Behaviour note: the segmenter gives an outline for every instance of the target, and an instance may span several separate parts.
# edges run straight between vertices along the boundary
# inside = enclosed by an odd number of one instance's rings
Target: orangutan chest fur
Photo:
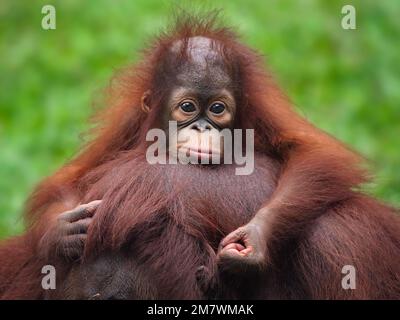
[[[246,223],[269,198],[275,188],[278,170],[278,166],[276,162],[265,156],[255,156],[254,171],[249,175],[236,175],[235,165],[202,166],[198,165],[150,165],[143,159],[128,159],[115,164],[114,168],[106,173],[98,172],[101,177],[92,187],[87,194],[87,200],[103,199],[102,203],[98,208],[88,236],[87,247],[102,247],[104,243],[112,244],[112,251],[125,243],[129,243],[132,235],[145,232],[151,237],[157,237],[163,228],[169,224],[174,224],[197,237],[215,237],[219,238],[225,234]]]

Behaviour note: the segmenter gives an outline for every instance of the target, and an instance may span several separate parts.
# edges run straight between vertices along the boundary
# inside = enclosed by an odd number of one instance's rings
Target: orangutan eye
[[[180,109],[185,112],[187,113],[191,113],[195,111],[196,111],[196,109],[195,105],[191,102],[186,101],[186,102],[181,103],[180,105]]]
[[[209,110],[211,110],[209,111],[215,114],[221,114],[225,109],[225,105],[221,103],[215,103],[213,104],[212,104]]]

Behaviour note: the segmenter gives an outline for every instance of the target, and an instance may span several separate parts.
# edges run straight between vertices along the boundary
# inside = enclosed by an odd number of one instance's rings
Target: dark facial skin
[[[177,145],[174,139],[169,142],[169,148],[177,148],[178,152],[194,157],[198,160],[210,160],[211,154],[220,158],[223,156],[223,144],[221,130],[226,129],[232,129],[236,112],[236,102],[231,87],[232,81],[226,70],[215,45],[210,39],[202,37],[195,37],[188,40],[186,51],[189,60],[178,67],[178,74],[174,69],[174,75],[171,79],[172,85],[167,99],[165,108],[164,127],[168,127],[167,121],[176,121],[178,126]],[[171,49],[171,55],[177,54],[181,49],[182,43],[178,41]]]

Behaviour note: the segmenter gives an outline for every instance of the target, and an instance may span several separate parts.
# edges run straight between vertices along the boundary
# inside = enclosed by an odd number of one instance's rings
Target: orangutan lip
[[[219,152],[211,150],[212,149],[201,149],[185,148],[184,152],[192,156],[205,157],[210,157],[213,155],[219,155]]]
[[[196,149],[188,148],[188,150],[190,153],[203,154],[211,155],[212,154],[212,150],[208,149]]]

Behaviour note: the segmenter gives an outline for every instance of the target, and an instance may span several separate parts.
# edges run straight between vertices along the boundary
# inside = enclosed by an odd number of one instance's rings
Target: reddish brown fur
[[[163,298],[172,289],[171,296],[181,298],[201,298],[193,278],[193,268],[202,263],[212,266],[213,258],[201,245],[205,242],[215,247],[223,236],[248,221],[263,204],[278,213],[272,221],[274,233],[269,248],[274,256],[274,262],[261,285],[234,293],[234,297],[282,298],[400,298],[400,223],[393,210],[355,191],[367,178],[360,166],[360,158],[332,137],[322,132],[294,112],[288,100],[269,76],[264,73],[260,57],[239,42],[229,29],[215,27],[212,19],[205,21],[191,17],[177,25],[175,29],[159,37],[144,55],[142,62],[119,76],[110,88],[110,107],[99,115],[95,137],[74,160],[40,184],[30,199],[26,216],[28,229],[24,236],[6,241],[0,248],[0,298],[40,298],[44,295],[40,287],[40,268],[49,261],[39,242],[49,225],[59,213],[82,203],[101,197],[104,201],[96,214],[86,249],[86,260],[109,250],[119,250],[127,245],[132,245],[137,258],[149,269],[157,292],[151,294]],[[261,161],[256,170],[271,169],[264,181],[244,176],[239,184],[229,180],[229,170],[220,169],[220,180],[227,192],[210,199],[206,196],[219,191],[211,172],[199,174],[201,168],[187,168],[181,171],[187,181],[197,178],[202,182],[198,187],[192,183],[190,187],[197,196],[194,200],[179,191],[186,186],[173,178],[174,168],[162,170],[148,166],[142,156],[144,152],[144,135],[156,122],[165,93],[156,67],[174,41],[200,35],[208,37],[222,44],[221,54],[240,79],[236,93],[239,107],[236,128],[254,128],[256,136],[255,146]],[[159,238],[141,252],[138,247],[145,242],[136,243],[138,225],[150,236],[152,231],[146,227],[166,212],[173,223],[160,222],[159,228],[170,226],[170,233]],[[344,264],[355,264],[358,273],[357,284],[358,290],[341,290],[341,269]],[[147,116],[140,108],[142,95],[150,87],[157,98],[152,100],[153,111]],[[145,255],[163,244],[175,253],[171,256],[162,253],[151,257]],[[256,193],[243,191],[243,186],[255,186]],[[170,194],[166,186],[174,182],[175,193]],[[181,260],[189,248],[198,248],[185,256],[191,259]],[[55,261],[60,267],[69,270],[70,266]],[[180,59],[186,59],[183,47]]]
[[[93,186],[84,200],[89,201],[96,198],[102,198],[103,202],[97,211],[86,246],[85,263],[90,265],[93,259],[109,252],[118,252],[128,250],[132,264],[137,264],[141,273],[147,274],[152,291],[152,297],[166,299],[202,298],[194,273],[198,267],[203,265],[215,270],[215,254],[209,251],[211,245],[215,250],[224,235],[247,222],[272,192],[276,183],[276,162],[258,157],[257,168],[251,176],[235,176],[233,166],[220,166],[212,169],[203,167],[179,165],[149,165],[142,156],[136,157],[133,151],[109,164],[117,170],[111,170],[108,165],[104,168],[99,168],[90,174],[85,181]],[[226,199],[222,203],[219,199]]]

